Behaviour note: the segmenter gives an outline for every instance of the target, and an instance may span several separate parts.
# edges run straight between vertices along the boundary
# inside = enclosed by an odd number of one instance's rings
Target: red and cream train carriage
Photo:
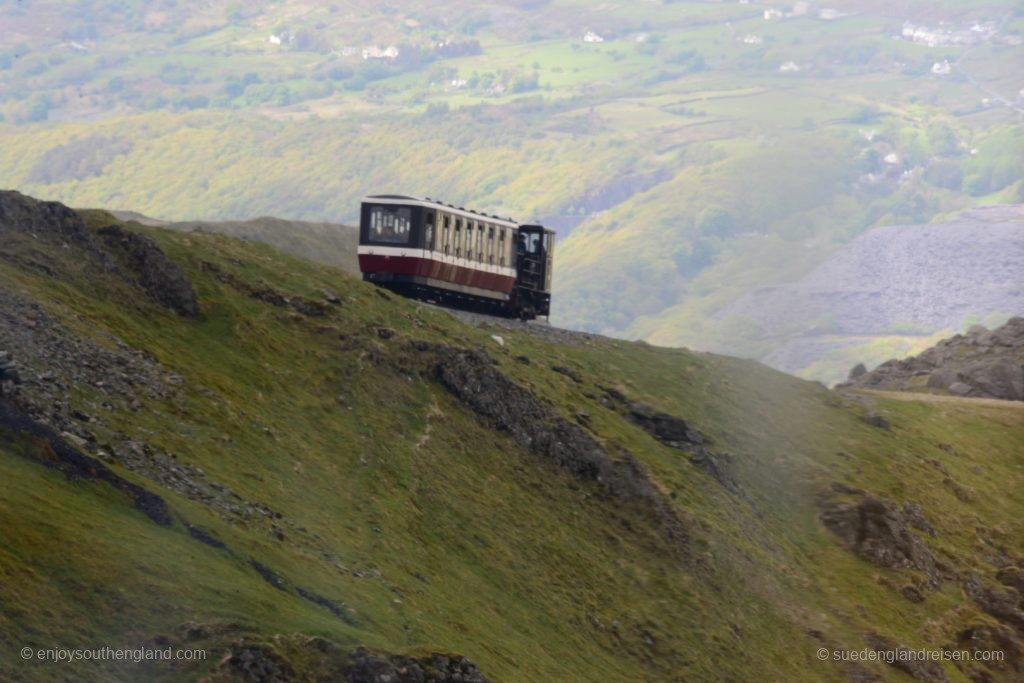
[[[554,233],[538,225],[520,225],[513,221],[426,199],[397,195],[372,195],[362,202],[358,256],[364,279],[407,295],[458,307],[530,319],[549,314]]]

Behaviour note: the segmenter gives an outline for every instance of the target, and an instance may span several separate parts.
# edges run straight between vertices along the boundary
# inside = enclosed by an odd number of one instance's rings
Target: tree
[[[695,227],[701,236],[720,238],[724,238],[734,234],[736,227],[736,221],[731,212],[721,206],[709,206],[701,211],[696,218]]]
[[[23,121],[29,123],[47,121],[49,113],[49,104],[45,98],[41,97],[36,97],[29,104]]]

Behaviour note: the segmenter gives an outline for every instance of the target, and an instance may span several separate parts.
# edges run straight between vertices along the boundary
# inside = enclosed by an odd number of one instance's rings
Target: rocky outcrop
[[[659,441],[673,448],[686,449],[705,444],[707,439],[684,419],[660,412],[639,403],[627,400],[626,406],[628,418]]]
[[[643,465],[631,453],[623,452],[614,457],[581,426],[562,417],[545,402],[501,373],[487,354],[481,351],[414,343],[413,348],[436,353],[435,377],[444,387],[494,428],[508,433],[514,441],[534,452],[547,457],[578,479],[597,483],[612,497],[642,505],[654,518],[663,535],[679,550],[684,551],[688,545],[689,532],[681,517],[657,489]]]
[[[612,406],[618,405],[624,410],[627,418],[657,440],[669,447],[690,452],[690,462],[706,472],[730,492],[739,494],[742,490],[736,472],[734,457],[730,454],[713,452],[707,447],[711,440],[684,419],[664,413],[630,399],[617,389],[604,387],[604,390],[610,400],[605,404]]]
[[[15,191],[0,190],[0,240],[6,234],[21,233],[52,244],[73,246],[81,248],[100,260],[106,267],[112,267],[109,258],[100,248],[80,216],[74,211],[61,203],[40,201]]]
[[[219,663],[216,673],[205,680],[210,683],[214,681],[238,683],[290,683],[296,680],[294,668],[287,660],[268,644],[240,642],[231,647]]]
[[[18,371],[17,363],[11,356],[10,352],[5,350],[0,350],[0,397],[6,392],[10,393],[14,385],[21,382],[21,377]]]
[[[876,633],[872,633],[865,636],[865,641],[871,649],[880,654],[880,658],[890,666],[906,673],[914,679],[931,683],[948,683],[948,678],[941,664],[936,661],[919,658],[916,652],[885,637]]]
[[[439,652],[410,655],[374,651],[361,646],[346,652],[333,642],[317,636],[290,634],[266,638],[244,637],[230,643],[214,671],[202,679],[203,683],[369,683],[488,683],[487,679],[472,661],[460,655]],[[203,626],[187,625],[190,631],[210,631]]]
[[[937,588],[941,583],[941,575],[938,564],[928,546],[910,531],[909,526],[920,521],[915,512],[910,519],[893,504],[862,491],[850,490],[840,484],[818,501],[822,508],[821,519],[824,525],[841,539],[852,551],[876,565],[888,568],[910,568],[923,572],[930,587]],[[837,500],[837,494],[841,494],[843,498]]]
[[[143,409],[145,401],[175,401],[185,380],[153,359],[107,334],[107,345],[77,335],[47,313],[41,306],[9,291],[0,288],[0,347],[8,358],[0,385],[0,391],[22,412],[102,462],[121,466],[211,508],[225,520],[265,526],[272,536],[279,537],[286,530],[290,535],[300,534],[287,519],[264,503],[244,499],[228,485],[210,479],[201,468],[179,460],[174,453],[152,447],[137,435],[130,435],[111,428],[105,416],[112,411],[129,413]],[[10,379],[17,373],[18,384]]]
[[[488,679],[481,674],[474,663],[467,658],[455,655],[437,653],[416,657],[375,653],[365,648],[357,648],[349,654],[350,664],[346,672],[345,680],[351,683],[487,683]]]
[[[31,247],[31,241],[26,249],[4,248],[2,237],[6,234],[24,236],[33,241],[40,240],[56,246],[73,248],[85,263],[98,265],[102,270],[116,272],[143,290],[148,298],[182,315],[195,317],[200,311],[193,286],[177,263],[169,258],[154,240],[116,225],[102,228],[94,234],[75,211],[60,203],[39,201],[12,191],[0,191],[0,258],[5,258],[56,277],[61,275],[52,258]]]
[[[1004,623],[1015,628],[1020,632],[1024,634],[1024,607],[1020,593],[1014,588],[999,589],[985,585],[976,574],[970,574],[964,582],[964,593],[986,612]]]
[[[84,441],[93,440],[92,426],[100,412],[115,408],[129,411],[141,408],[141,400],[172,397],[184,379],[163,367],[152,358],[107,335],[109,344],[103,345],[76,335],[53,318],[39,305],[6,289],[0,289],[0,349],[7,351],[10,362],[17,358],[18,387],[15,401],[29,416],[60,433],[67,432]],[[97,397],[94,405],[71,406],[70,396],[74,387],[86,388]]]
[[[152,300],[184,316],[194,317],[199,314],[199,306],[194,288],[178,264],[167,257],[155,241],[146,236],[113,225],[101,228],[97,232],[102,242],[123,266],[134,275],[140,286]]]
[[[224,284],[247,296],[280,308],[290,307],[305,316],[318,317],[326,315],[329,309],[325,303],[283,293],[265,284],[254,285],[226,271],[216,264],[204,260],[200,265],[203,271],[212,274],[215,279]]]
[[[1021,674],[1024,674],[1024,645],[1011,628],[1002,625],[984,624],[976,624],[962,630],[957,634],[955,646],[950,649],[964,649],[973,653],[977,662],[975,669],[1016,674],[1011,680],[1021,680]],[[971,676],[971,680],[980,681],[994,680],[982,671],[977,671],[976,675]],[[1002,659],[993,659],[989,653],[1002,652]]]
[[[974,326],[965,334],[946,339],[917,356],[900,360],[889,360],[871,371],[856,375],[851,371],[850,379],[839,387],[901,390],[926,388],[944,390],[956,395],[1013,400],[1024,400],[1024,317],[1015,317],[996,330],[991,331],[979,325]]]
[[[43,465],[63,472],[69,479],[93,479],[101,481],[126,494],[132,502],[134,507],[161,526],[170,526],[171,517],[165,501],[158,495],[121,477],[97,460],[81,453],[63,437],[44,425],[34,421],[5,399],[0,398],[0,434],[6,433],[6,438],[23,439],[30,443],[30,448],[22,449],[22,453]]]

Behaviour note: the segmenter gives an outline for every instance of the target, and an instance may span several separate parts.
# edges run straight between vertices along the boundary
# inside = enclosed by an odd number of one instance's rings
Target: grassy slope
[[[744,361],[601,339],[570,347],[501,328],[506,346],[440,312],[401,300],[386,301],[345,273],[294,259],[265,246],[218,236],[142,228],[187,268],[203,300],[203,319],[186,322],[140,300],[121,283],[93,278],[63,284],[0,264],[3,285],[25,290],[84,336],[107,329],[187,378],[181,398],[106,418],[110,426],[169,451],[252,500],[268,502],[292,522],[282,543],[258,526],[230,526],[194,503],[161,489],[176,513],[217,532],[231,552],[198,545],[181,526],[156,528],[104,485],[71,482],[13,455],[26,444],[2,442],[4,488],[0,510],[5,532],[0,549],[0,629],[5,675],[60,680],[66,665],[20,664],[21,646],[137,645],[186,621],[241,624],[249,633],[317,633],[346,646],[359,643],[391,649],[439,648],[465,653],[497,680],[722,679],[834,679],[843,672],[815,661],[807,629],[819,629],[834,643],[860,649],[862,633],[877,629],[907,644],[947,645],[962,625],[983,621],[953,584],[916,606],[876,582],[879,574],[904,584],[913,573],[879,570],[850,555],[817,523],[813,495],[831,481],[844,481],[892,498],[917,500],[940,530],[937,545],[956,563],[991,571],[977,551],[980,529],[1020,554],[1024,434],[1021,411],[966,405],[930,405],[872,398],[895,425],[892,434],[869,427],[858,418],[862,411],[821,388]],[[601,439],[636,453],[679,506],[699,521],[694,547],[698,569],[679,566],[641,516],[612,504],[481,424],[439,387],[409,367],[404,340],[414,338],[488,348],[503,370],[568,414],[586,409]],[[675,451],[664,447],[591,398],[601,384],[690,420],[737,456],[749,501],[737,500]],[[342,293],[345,303],[326,320],[307,320],[243,296],[198,270],[200,260],[210,260],[250,281],[263,280],[284,291],[314,297],[323,285]],[[245,565],[252,556],[293,582],[351,607],[352,625],[265,583]],[[938,460],[973,496],[960,501],[930,460]],[[548,369],[566,364],[583,374],[582,386]],[[88,388],[78,387],[79,406],[95,414]],[[373,329],[384,324],[399,334],[380,341]],[[104,674],[130,678],[141,672],[128,666]],[[226,638],[203,641],[216,654]]]

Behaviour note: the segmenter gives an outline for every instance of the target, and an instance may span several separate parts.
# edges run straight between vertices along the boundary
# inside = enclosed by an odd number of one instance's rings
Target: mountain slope
[[[957,330],[974,320],[990,319],[998,321],[1024,309],[1024,205],[1004,205],[969,210],[940,223],[875,228],[863,234],[795,281],[757,289],[716,311],[711,318],[717,330],[745,328],[751,330],[745,337],[732,341],[733,351],[751,353],[773,367],[829,382],[840,380],[850,357],[873,363],[881,362],[893,350],[874,342],[902,336],[911,341],[905,352],[923,344],[940,330]],[[683,333],[651,321],[648,326],[660,329],[658,341],[668,342]],[[723,339],[722,349],[731,345]]]
[[[365,657],[410,656],[429,668],[442,652],[468,657],[488,680],[838,680],[904,676],[882,662],[819,661],[815,651],[905,646],[1001,649],[1003,662],[945,662],[919,671],[941,681],[983,674],[1008,682],[1021,675],[1021,628],[1012,581],[1022,563],[1024,415],[971,402],[949,406],[838,394],[747,361],[502,322],[464,322],[441,310],[394,298],[336,269],[296,259],[268,246],[214,234],[165,230],[3,193],[0,199],[0,348],[14,360],[1,370],[0,462],[7,485],[0,494],[1,548],[0,673],[5,679],[62,680],[66,665],[20,659],[19,649],[170,644],[208,650],[206,662],[99,663],[76,669],[76,675],[98,679],[243,680],[255,670],[272,671],[282,680],[337,680],[358,670]]]

